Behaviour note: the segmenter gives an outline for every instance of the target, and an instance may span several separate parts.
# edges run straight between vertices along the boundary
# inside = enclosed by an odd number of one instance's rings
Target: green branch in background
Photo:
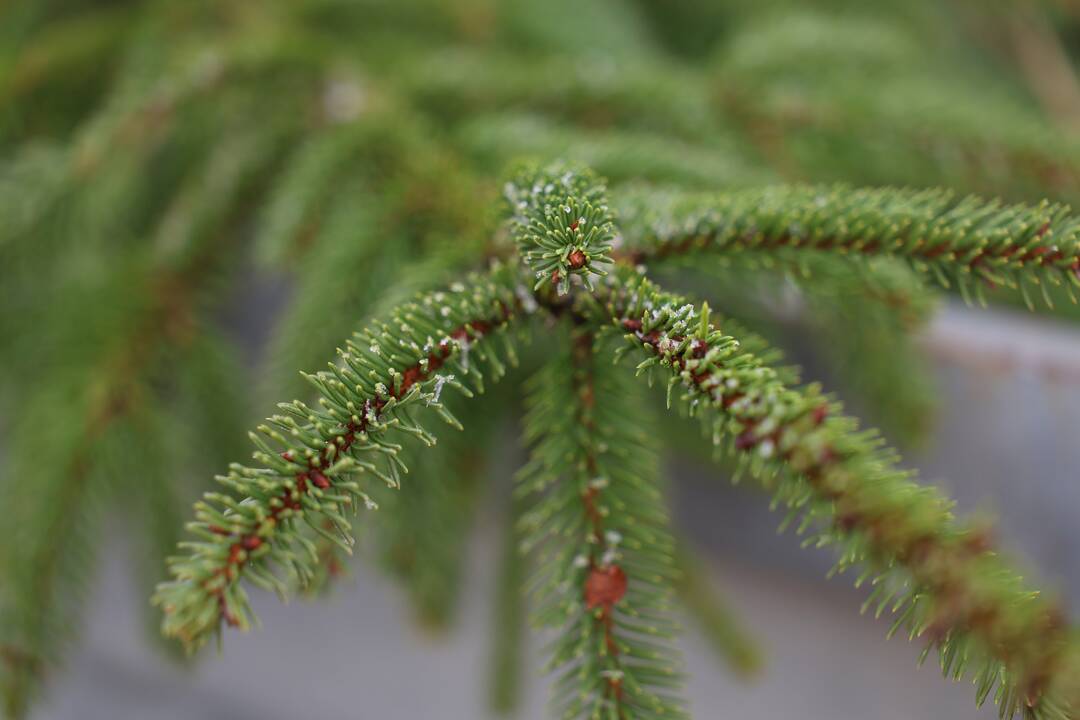
[[[678,573],[676,587],[680,601],[700,629],[716,654],[723,659],[733,673],[742,678],[754,679],[761,674],[764,662],[761,649],[742,625],[740,618],[715,591],[710,580],[708,565],[683,543],[677,545]]]
[[[972,289],[981,297],[984,286],[1026,287],[1050,283],[1071,289],[1080,285],[1080,220],[1062,205],[1009,205],[941,190],[853,189],[841,186],[783,186],[719,194],[668,195],[651,207],[649,198],[642,196],[637,212],[641,225],[630,237],[627,255],[633,263],[642,263],[702,253],[724,255],[744,253],[770,255],[797,260],[802,255],[838,254],[853,259],[885,255],[906,259],[917,270],[930,273],[947,287],[955,283],[961,290]]]
[[[198,307],[213,284],[214,268],[228,258],[227,246],[214,242],[216,229],[230,212],[232,199],[246,191],[265,160],[266,132],[223,143],[216,155],[175,198],[154,236],[156,253],[139,253],[122,264],[124,272],[63,294],[61,302],[34,319],[49,327],[63,326],[52,314],[67,316],[77,307],[80,324],[67,327],[57,346],[82,335],[94,340],[60,358],[38,358],[23,371],[23,384],[11,392],[28,404],[4,469],[12,477],[34,477],[34,482],[11,482],[0,486],[0,500],[13,511],[0,518],[0,530],[13,539],[0,550],[4,581],[0,588],[0,652],[8,661],[0,664],[0,682],[7,714],[23,715],[46,672],[74,636],[83,606],[76,599],[93,567],[92,559],[106,498],[119,497],[140,506],[135,516],[169,521],[147,524],[148,540],[139,544],[155,557],[137,557],[142,567],[159,566],[161,550],[175,546],[179,519],[166,504],[190,496],[175,479],[191,469],[200,474],[209,470],[176,450],[183,437],[204,449],[201,460],[222,461],[224,444],[210,418],[235,418],[234,398],[224,391],[211,398],[203,394],[221,380],[213,376],[226,355],[218,338],[200,321]],[[132,493],[132,476],[152,486],[141,494]],[[163,373],[166,359],[183,360],[178,369]],[[63,430],[40,433],[46,425]]]
[[[525,503],[508,496],[504,510],[504,541],[499,560],[495,582],[495,623],[491,647],[489,701],[490,709],[501,716],[512,716],[519,708],[522,683],[524,679],[523,663],[526,623],[526,601],[523,590],[526,579],[519,549],[521,541],[520,515]]]
[[[972,47],[987,43],[999,54],[1012,40],[989,35],[984,28],[1017,13],[1017,6],[1003,2],[994,9],[975,3],[956,2],[944,4],[914,3],[897,15],[887,11],[861,12],[849,4],[846,12],[791,2],[784,13],[763,12],[738,28],[714,59],[713,89],[725,117],[738,124],[751,142],[791,179],[842,180],[866,185],[928,186],[941,185],[990,194],[1006,193],[1017,200],[1048,195],[1060,200],[1074,198],[1080,183],[1080,146],[1073,135],[1056,130],[1018,76],[1024,71],[1014,65],[995,63],[986,52],[971,52]]]

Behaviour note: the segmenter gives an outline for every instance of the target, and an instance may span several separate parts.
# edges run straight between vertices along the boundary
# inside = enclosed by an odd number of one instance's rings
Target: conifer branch
[[[859,402],[859,407],[901,443],[916,443],[928,437],[936,404],[932,378],[925,355],[915,336],[924,329],[937,305],[937,293],[903,261],[888,257],[876,257],[854,264],[838,256],[798,256],[793,263],[773,255],[735,254],[704,263],[698,274],[707,276],[709,295],[734,316],[757,327],[777,322],[777,332],[792,331],[813,342],[813,350],[829,363],[833,378]]]
[[[668,198],[653,208],[640,208],[641,226],[626,228],[631,244],[624,257],[634,264],[698,255],[769,254],[795,261],[801,256],[840,255],[854,260],[881,255],[903,258],[919,271],[929,273],[947,287],[954,283],[963,291],[972,289],[981,297],[983,287],[1018,287],[1026,292],[1028,285],[1063,284],[1071,294],[1080,283],[1080,218],[1069,214],[1068,207],[1045,202],[1037,206],[1004,204],[942,190],[852,189],[841,186],[781,186],[719,194],[690,194]]]
[[[791,510],[785,524],[798,520],[800,531],[817,528],[806,544],[835,545],[841,554],[836,570],[863,567],[857,585],[869,580],[874,589],[867,603],[879,614],[889,607],[896,616],[891,633],[902,627],[939,651],[943,674],[957,678],[970,671],[978,688],[977,699],[980,705],[992,691],[1004,717],[1023,712],[1037,718],[1070,718],[1080,705],[1080,646],[1067,628],[1060,608],[1026,587],[1012,569],[993,551],[986,530],[959,524],[951,514],[951,503],[935,490],[915,484],[873,432],[856,432],[855,422],[836,414],[838,408],[812,386],[801,392],[785,386],[772,369],[711,323],[709,313],[621,268],[596,296],[582,302],[580,311],[587,319],[610,324],[646,357],[638,371],[659,368],[668,379],[668,389],[682,388],[681,402],[702,419],[717,445],[723,442]]]
[[[7,586],[0,590],[0,687],[5,716],[20,717],[26,713],[31,699],[55,661],[63,641],[71,607],[63,595],[81,575],[71,561],[87,548],[90,530],[96,526],[99,514],[92,511],[88,487],[93,479],[91,450],[122,408],[92,405],[84,427],[78,430],[76,444],[58,472],[40,463],[36,471],[52,477],[36,477],[35,489],[52,486],[56,496],[44,502],[38,498],[36,511],[45,516],[45,526],[8,531],[10,548],[6,548],[0,560]],[[28,501],[16,496],[12,488],[4,493],[5,507],[28,516]]]
[[[57,438],[50,432],[48,442],[37,450],[50,456],[13,457],[7,468],[13,481],[0,495],[16,519],[15,528],[0,524],[10,542],[0,555],[6,586],[0,592],[0,686],[6,715],[22,717],[32,697],[55,666],[81,607],[71,596],[82,574],[89,569],[88,551],[94,547],[101,510],[99,496],[109,491],[108,484],[118,480],[109,476],[108,445],[126,432],[145,430],[156,408],[148,383],[152,364],[166,348],[179,350],[192,341],[188,325],[193,279],[182,274],[162,273],[155,281],[152,292],[169,285],[175,293],[167,303],[158,303],[141,317],[128,339],[89,374],[97,384],[89,390],[51,377],[30,399],[46,407],[56,404],[63,395],[78,397],[85,416],[65,418],[73,427]],[[55,417],[27,412],[23,420],[36,429],[44,425],[32,421]]]
[[[685,541],[677,541],[678,578],[675,585],[681,603],[699,626],[712,649],[727,665],[731,671],[742,678],[752,678],[761,672],[763,661],[761,651],[758,645],[742,625],[741,618],[729,606],[726,600],[713,589],[708,565],[687,546]]]
[[[785,17],[765,14],[742,28],[737,39],[718,59],[716,70],[725,77],[719,97],[723,115],[739,124],[748,139],[789,177],[842,177],[856,182],[959,186],[1017,197],[1050,194],[1062,199],[1075,196],[1079,181],[1076,140],[1054,129],[1033,102],[1018,102],[1009,94],[989,89],[1002,73],[991,70],[982,79],[940,73],[943,57],[929,50],[926,36],[882,15],[840,16],[819,9],[794,12]],[[975,4],[980,21],[992,21],[1000,16]]]
[[[561,163],[556,163],[543,168],[533,165],[523,166],[504,187],[504,195],[511,211],[510,222],[511,233],[526,264],[534,271],[537,278],[535,289],[551,284],[561,296],[569,292],[571,275],[577,275],[590,288],[590,275],[603,275],[610,260],[609,253],[615,233],[612,213],[608,205],[605,185],[590,170]]]
[[[938,305],[938,293],[901,259],[877,256],[853,264],[841,256],[800,254],[790,257],[771,254],[736,253],[710,257],[708,262],[688,263],[683,271],[707,284],[709,299],[726,308],[729,324],[733,317],[762,331],[769,325],[774,333],[791,333],[811,342],[813,351],[830,364],[831,376],[857,401],[859,409],[901,443],[917,444],[928,437],[936,407],[933,377],[918,338]]]
[[[507,497],[503,531],[504,541],[496,570],[495,591],[495,626],[491,636],[489,707],[493,712],[502,716],[512,716],[519,706],[523,676],[523,657],[525,649],[526,603],[523,590],[525,583],[525,566],[519,551],[522,540],[520,525],[524,504],[518,499]]]
[[[64,365],[46,370],[30,400],[44,412],[61,404],[55,394],[63,388],[70,404],[73,395],[83,416],[64,417],[65,437],[27,457],[12,457],[13,474],[34,476],[34,482],[13,483],[3,491],[5,504],[15,508],[15,539],[0,555],[7,581],[0,595],[0,654],[8,661],[0,663],[0,684],[8,714],[21,717],[34,690],[54,664],[80,606],[71,600],[71,582],[89,563],[81,554],[97,541],[88,531],[96,525],[98,497],[119,481],[106,475],[116,470],[110,462],[108,445],[126,432],[136,435],[136,445],[147,446],[160,438],[148,430],[159,404],[152,387],[163,354],[184,352],[201,339],[195,310],[222,255],[222,245],[209,242],[216,237],[212,230],[228,216],[229,200],[242,193],[263,161],[264,138],[253,136],[221,147],[215,159],[197,179],[202,193],[182,193],[160,229],[159,238],[172,231],[171,249],[181,257],[155,258],[138,302],[127,308],[127,334],[104,346],[93,367],[77,368],[73,377]],[[52,424],[27,422],[27,431]],[[123,449],[124,456],[148,449]],[[152,437],[138,437],[141,430]],[[47,451],[49,462],[39,456]]]
[[[431,112],[447,117],[493,113],[510,107],[590,124],[589,120],[601,114],[619,127],[631,127],[657,132],[656,137],[681,137],[691,140],[710,140],[716,131],[717,121],[711,106],[706,79],[682,64],[636,61],[604,76],[583,71],[579,65],[558,56],[523,60],[511,54],[455,50],[450,52],[438,49],[427,55],[411,59],[406,65],[402,83],[410,95]],[[672,82],[677,77],[685,82]]]
[[[746,155],[737,143],[722,139],[704,144],[687,142],[650,132],[614,129],[598,131],[563,125],[541,116],[517,114],[481,115],[462,125],[460,133],[471,152],[493,167],[500,168],[525,154],[531,157],[571,157],[601,173],[611,181],[629,182],[647,180],[673,183],[691,188],[719,188],[752,185],[775,181],[775,175]]]
[[[809,328],[817,352],[829,363],[837,379],[882,430],[899,443],[917,444],[931,436],[938,398],[930,365],[917,337],[927,326],[937,306],[938,294],[926,286],[921,277],[902,262],[891,258],[873,258],[855,265],[830,257],[828,262],[811,262],[809,277],[799,285],[807,310],[795,321]]]
[[[581,327],[564,336],[558,353],[530,383],[525,427],[533,451],[517,492],[534,500],[533,508],[521,520],[525,551],[539,550],[540,572],[531,585],[537,597],[537,623],[558,630],[549,667],[560,673],[555,683],[556,705],[560,718],[684,717],[680,700],[670,694],[681,685],[678,652],[666,642],[676,633],[669,616],[673,578],[673,545],[657,484],[658,465],[640,407],[625,377],[600,369],[592,331]]]
[[[163,632],[195,650],[225,624],[247,629],[251,613],[242,579],[284,595],[288,588],[278,573],[284,571],[305,585],[314,573],[315,548],[300,532],[303,523],[347,552],[353,543],[347,514],[374,502],[358,480],[367,474],[390,486],[399,485],[399,446],[391,442],[395,433],[409,433],[432,445],[434,437],[410,418],[411,411],[429,408],[457,424],[439,400],[445,384],[471,394],[460,376],[482,391],[481,362],[497,377],[505,368],[488,344],[518,313],[518,270],[499,266],[487,275],[470,277],[467,283],[456,283],[446,292],[430,293],[398,308],[382,323],[376,323],[356,335],[339,353],[341,362],[308,378],[320,393],[319,409],[297,401],[279,405],[284,414],[273,416],[250,437],[257,447],[255,467],[232,465],[228,475],[217,478],[230,492],[209,494],[196,505],[196,520],[188,526],[197,539],[181,545],[188,554],[170,559],[171,582],[161,584],[153,600],[164,609]],[[333,531],[324,529],[324,520],[332,523]]]

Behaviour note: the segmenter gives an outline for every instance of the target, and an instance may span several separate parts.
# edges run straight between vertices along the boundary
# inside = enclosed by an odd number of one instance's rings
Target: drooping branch
[[[893,258],[878,257],[854,265],[834,257],[823,257],[807,263],[809,274],[799,285],[799,295],[806,303],[793,302],[787,306],[796,310],[784,320],[807,329],[814,340],[815,351],[829,364],[831,372],[872,420],[894,441],[906,445],[925,440],[933,430],[938,397],[928,359],[918,341],[938,306],[938,293],[924,282],[923,278],[904,263]]]
[[[525,426],[532,452],[518,492],[534,501],[521,523],[525,550],[538,549],[540,572],[534,580],[538,624],[558,630],[549,667],[560,674],[555,682],[558,713],[562,718],[684,717],[680,701],[670,692],[680,685],[678,652],[666,642],[676,633],[668,612],[674,576],[673,549],[662,498],[656,485],[658,462],[647,431],[642,425],[646,416],[629,379],[600,363],[592,331],[580,328],[562,336],[560,351],[531,382]]]
[[[803,254],[793,258],[757,253],[736,253],[697,262],[687,269],[692,277],[708,283],[710,298],[732,315],[759,328],[776,323],[784,331],[802,333],[811,340],[814,352],[827,361],[833,374],[870,418],[900,444],[924,441],[932,427],[936,396],[924,352],[917,341],[937,306],[938,293],[925,282],[924,277],[896,258],[877,257],[856,263],[847,262],[841,255]]]
[[[718,194],[692,194],[664,196],[659,200],[644,195],[627,200],[635,220],[625,225],[628,246],[621,256],[635,264],[698,255],[770,254],[796,262],[801,256],[839,255],[854,259],[885,255],[903,258],[919,271],[931,273],[946,286],[955,281],[963,289],[1002,286],[1026,288],[1028,284],[1063,283],[1070,289],[1080,285],[1080,220],[1062,205],[1005,205],[998,201],[962,196],[944,190],[854,189],[839,186],[782,186]]]
[[[682,538],[677,543],[677,559],[679,574],[676,583],[677,592],[682,605],[698,627],[716,655],[727,665],[731,672],[743,679],[749,679],[759,674],[764,663],[761,650],[755,638],[744,627],[743,619],[713,587],[710,581],[708,563],[698,557]]]
[[[717,445],[727,438],[730,448],[791,510],[789,521],[801,517],[799,530],[818,529],[809,542],[840,548],[838,568],[863,567],[859,582],[872,579],[874,590],[867,603],[897,613],[893,631],[901,627],[939,649],[944,674],[955,676],[973,672],[979,703],[997,686],[995,697],[1006,717],[1022,711],[1039,718],[1070,718],[1080,704],[1080,646],[1070,635],[1060,609],[1025,586],[1015,572],[993,551],[986,530],[960,525],[952,515],[950,502],[934,489],[915,484],[874,432],[857,432],[855,422],[836,413],[838,408],[813,387],[801,391],[786,387],[774,370],[711,323],[708,313],[625,269],[610,277],[596,297],[580,299],[577,311],[626,335],[628,346],[647,356],[639,368],[659,367],[669,379],[668,389],[682,388],[682,401],[705,422]]]
[[[399,307],[384,323],[376,323],[353,338],[330,368],[309,378],[320,394],[318,409],[296,401],[279,405],[284,414],[271,417],[251,438],[258,448],[255,467],[232,465],[228,475],[217,478],[230,492],[209,494],[196,505],[196,520],[188,528],[199,538],[181,545],[187,554],[169,560],[173,580],[160,585],[154,601],[164,609],[163,633],[180,639],[190,650],[198,647],[224,624],[248,628],[250,611],[241,579],[284,594],[288,587],[276,572],[289,572],[303,584],[311,577],[317,559],[312,544],[300,534],[300,522],[348,551],[352,542],[347,514],[373,502],[359,482],[367,474],[396,487],[401,466],[392,432],[408,432],[431,444],[435,439],[409,417],[413,410],[429,408],[456,423],[439,401],[445,384],[470,392],[457,377],[465,377],[482,390],[480,364],[487,364],[497,377],[504,367],[489,346],[491,341],[520,311],[518,270],[499,266],[485,276],[470,276],[466,283],[455,283],[448,291],[431,293]]]
[[[520,520],[525,504],[506,493],[503,526],[504,543],[497,563],[494,593],[494,627],[492,632],[489,665],[489,709],[498,716],[511,717],[518,710],[522,694],[522,682],[524,678],[524,665],[526,618],[526,602],[523,589],[525,582],[525,565],[519,551],[521,541]]]
[[[213,161],[190,182],[202,192],[182,193],[174,204],[170,222],[163,222],[159,233],[171,232],[179,256],[148,261],[144,288],[124,287],[123,293],[137,298],[120,318],[126,334],[96,350],[83,366],[74,352],[74,370],[62,364],[48,367],[31,382],[33,410],[23,412],[24,420],[42,414],[36,422],[26,420],[27,433],[63,420],[66,427],[62,435],[49,434],[46,444],[32,445],[20,437],[9,460],[11,475],[32,475],[33,483],[12,483],[3,494],[3,504],[18,509],[0,523],[0,533],[16,536],[0,554],[6,577],[0,597],[0,689],[8,715],[22,716],[34,691],[54,665],[82,607],[72,598],[89,563],[88,550],[95,545],[101,502],[119,463],[109,446],[135,427],[138,449],[123,451],[125,457],[142,452],[166,464],[151,448],[159,446],[154,426],[163,405],[159,390],[162,357],[190,352],[205,341],[206,331],[198,325],[196,309],[225,254],[217,228],[233,219],[225,208],[248,187],[264,162],[260,134],[250,134],[241,141],[221,144]],[[79,318],[90,327],[101,319],[88,311]],[[140,479],[146,482],[165,482],[161,477],[144,474]],[[108,286],[96,287],[100,297],[108,298]],[[52,407],[65,409],[59,416]]]

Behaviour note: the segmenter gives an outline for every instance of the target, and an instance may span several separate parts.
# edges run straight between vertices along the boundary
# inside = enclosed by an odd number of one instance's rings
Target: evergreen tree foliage
[[[248,588],[314,594],[331,589],[359,542],[405,587],[416,617],[431,629],[451,624],[474,516],[493,497],[503,525],[491,674],[493,708],[515,709],[525,615],[548,636],[556,715],[568,718],[686,717],[675,617],[682,611],[736,672],[754,673],[760,656],[666,511],[660,451],[714,454],[725,470],[752,476],[807,545],[830,548],[867,594],[866,607],[935,656],[945,676],[973,680],[978,704],[992,699],[1004,717],[1080,718],[1080,642],[1058,605],[1028,586],[983,526],[954,517],[951,501],[898,466],[898,455],[815,384],[803,385],[775,347],[775,298],[795,293],[803,326],[859,406],[903,444],[926,436],[935,397],[914,337],[945,292],[979,303],[1021,301],[1069,316],[1080,282],[1080,220],[1069,208],[1080,186],[1080,150],[1068,101],[1080,16],[1067,2],[908,1],[669,0],[409,0],[218,0],[44,0],[0,6],[0,507],[0,688],[5,716],[24,718],[73,643],[105,528],[119,515],[136,538],[155,636],[193,652],[231,627],[252,626]],[[519,413],[528,459],[512,488],[485,468]],[[659,382],[668,408],[702,423],[701,443],[673,431],[645,387]],[[250,436],[255,454],[239,465],[250,407],[288,398]],[[237,312],[238,297],[262,293],[257,312]]]
[[[537,548],[540,573],[528,593],[536,598],[538,623],[558,629],[550,664],[560,675],[554,687],[559,716],[568,718],[588,716],[682,717],[684,713],[670,691],[679,685],[679,661],[675,650],[665,645],[676,632],[670,614],[675,552],[658,483],[658,456],[648,425],[636,420],[647,415],[634,387],[599,360],[605,354],[590,330],[577,330],[562,339],[563,350],[531,381],[525,425],[533,456],[523,470],[520,491],[538,499],[522,519],[525,551]],[[557,200],[552,226],[563,228]]]

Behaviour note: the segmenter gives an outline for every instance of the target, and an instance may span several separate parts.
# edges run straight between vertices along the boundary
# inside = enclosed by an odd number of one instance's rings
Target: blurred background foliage
[[[266,0],[27,0],[0,4],[0,601],[0,680],[6,713],[19,718],[76,636],[82,599],[106,523],[119,523],[135,538],[147,595],[176,541],[191,501],[228,462],[244,455],[243,428],[275,402],[308,393],[296,370],[319,368],[363,318],[425,288],[450,280],[490,247],[503,167],[518,156],[569,157],[592,165],[619,189],[676,187],[723,188],[798,180],[945,187],[1015,200],[1075,200],[1080,182],[1079,4],[1073,0],[724,0]],[[699,289],[727,312],[753,321],[783,345],[793,311],[858,407],[903,443],[917,442],[929,425],[934,396],[912,337],[931,314],[934,300],[903,266],[881,262],[866,276],[836,262],[810,268],[727,268],[721,284],[689,268],[670,281]],[[403,583],[423,624],[440,629],[453,618],[466,540],[481,502],[513,515],[506,479],[485,471],[518,401],[496,389],[481,403],[455,409],[470,431],[414,458],[409,491],[382,498],[384,511],[369,517],[368,553]],[[522,572],[510,555],[499,578],[494,706],[511,709],[522,601],[513,590]],[[684,601],[737,671],[757,668],[757,655],[706,587],[687,582]],[[327,546],[326,580],[346,570]],[[1050,292],[1059,314],[1077,312]],[[1001,292],[994,302],[1022,302]]]

